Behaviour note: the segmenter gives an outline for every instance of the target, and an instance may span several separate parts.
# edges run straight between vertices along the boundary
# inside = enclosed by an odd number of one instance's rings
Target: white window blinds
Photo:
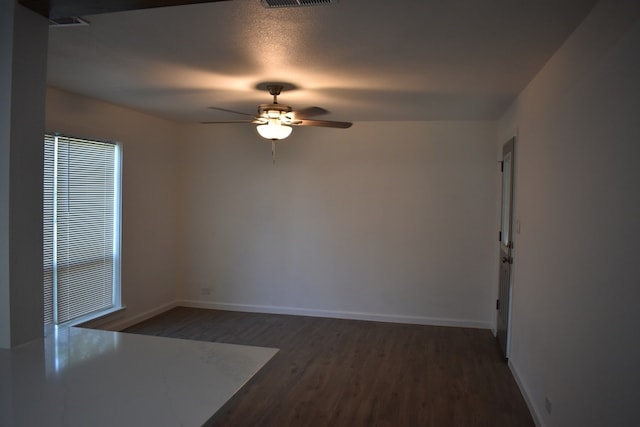
[[[45,302],[44,325],[62,324],[115,308],[120,305],[119,284],[119,150],[117,144],[55,135],[45,135],[44,212],[44,294]]]

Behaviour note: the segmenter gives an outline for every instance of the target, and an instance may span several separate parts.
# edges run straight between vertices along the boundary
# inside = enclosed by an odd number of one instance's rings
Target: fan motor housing
[[[258,116],[263,117],[269,118],[270,117],[275,118],[291,112],[293,110],[290,106],[282,104],[260,104],[258,108]]]

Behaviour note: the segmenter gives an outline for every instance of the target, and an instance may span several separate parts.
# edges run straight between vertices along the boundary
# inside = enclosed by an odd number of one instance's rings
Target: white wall
[[[270,142],[258,137],[253,127],[184,125],[182,141],[182,221],[184,229],[184,298],[196,306],[413,322],[493,327],[497,284],[496,157],[494,149],[497,129],[495,122],[444,122],[362,123],[345,130],[318,128],[296,128],[292,136],[278,145],[277,164],[271,164]]]
[[[493,327],[496,278],[496,158],[493,150],[497,131],[495,122],[359,123],[347,131],[328,129],[298,129],[290,139],[280,143],[276,166],[271,163],[269,143],[258,137],[252,127],[215,127],[174,123],[55,89],[47,90],[47,131],[122,142],[124,153],[123,193],[123,303],[129,308],[102,324],[112,328],[126,325],[171,305],[177,299],[189,304],[230,309],[287,312],[396,321]]]
[[[42,336],[43,297],[42,292],[42,138],[44,119],[44,103],[48,23],[46,19],[9,0],[0,5],[0,37],[0,116],[0,348],[14,347]]]
[[[0,348],[7,348],[11,346],[10,316],[11,312],[10,299],[10,277],[9,266],[10,262],[9,232],[10,170],[10,146],[12,74],[13,50],[14,2],[1,1],[0,6],[0,150],[0,326]]]
[[[178,276],[177,202],[176,123],[142,114],[131,110],[50,88],[47,92],[47,131],[120,142],[123,148],[122,265],[122,300],[128,309],[108,318],[109,323],[123,326],[144,318],[176,302],[179,283]]]
[[[623,426],[640,425],[637,408],[640,380],[640,283],[637,266],[640,253],[640,118],[640,5],[636,2],[605,1],[600,3],[520,96],[500,122],[500,143],[516,132],[518,136],[516,150],[517,184],[516,207],[522,233],[515,236],[515,271],[511,354],[510,363],[541,424],[549,426]],[[545,396],[552,402],[551,414],[545,410]]]

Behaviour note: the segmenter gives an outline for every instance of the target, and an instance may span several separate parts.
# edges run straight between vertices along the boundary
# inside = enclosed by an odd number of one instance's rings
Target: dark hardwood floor
[[[533,422],[522,396],[506,364],[502,358],[491,332],[487,330],[398,324],[295,316],[232,312],[179,307],[129,328],[124,332],[189,339],[280,348],[275,357],[212,418],[210,426],[388,426],[392,427],[409,426],[534,426]]]

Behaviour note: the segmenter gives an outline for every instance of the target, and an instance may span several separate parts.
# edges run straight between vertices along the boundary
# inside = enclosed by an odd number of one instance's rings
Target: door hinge
[[[504,172],[504,161],[498,161],[500,164],[500,171],[501,173]]]
[[[496,310],[499,310],[500,308],[500,301],[498,298],[496,301]]]
[[[499,233],[499,237],[498,241],[501,242],[502,240],[502,234],[500,230]]]

